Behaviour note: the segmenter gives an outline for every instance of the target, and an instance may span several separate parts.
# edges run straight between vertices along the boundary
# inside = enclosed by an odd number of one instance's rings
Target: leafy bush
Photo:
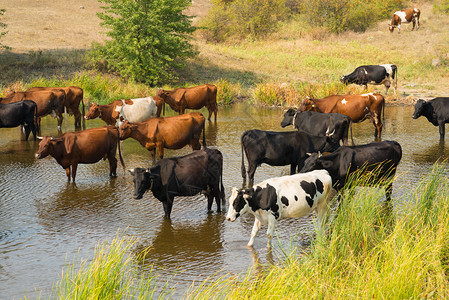
[[[221,79],[214,83],[217,87],[217,102],[220,104],[231,104],[234,100],[240,93],[240,85],[231,83],[222,77]]]
[[[232,37],[241,39],[246,37],[259,38],[267,35],[276,29],[278,22],[285,19],[288,11],[285,0],[237,0],[228,2],[217,0],[213,0],[211,9],[206,17],[201,21],[200,25],[203,29],[202,33],[205,39],[212,42],[222,42]]]
[[[196,28],[192,26],[190,18],[182,13],[190,4],[190,0],[138,0],[134,1],[118,0],[97,0],[104,3],[103,11],[97,14],[102,21],[101,25],[110,30],[106,33],[111,39],[102,44],[94,44],[91,53],[91,58],[95,61],[105,60],[109,70],[119,73],[123,77],[139,82],[144,82],[150,85],[156,85],[168,80],[175,80],[174,70],[184,65],[184,58],[193,56],[195,52],[189,41],[190,36]]]
[[[435,11],[444,13],[449,14],[449,0],[434,0],[434,5],[433,3],[434,9]]]
[[[370,26],[379,20],[388,17],[396,10],[402,8],[402,0],[368,0],[370,1],[356,0],[352,1],[348,0],[337,0],[333,1],[321,0],[304,0],[302,3],[302,13],[308,21],[313,27],[320,26],[327,28],[330,32],[339,33],[349,30],[360,32],[367,30]]]

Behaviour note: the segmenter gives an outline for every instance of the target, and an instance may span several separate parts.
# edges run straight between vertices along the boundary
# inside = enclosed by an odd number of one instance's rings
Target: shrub
[[[433,6],[435,11],[443,13],[449,14],[449,0],[434,0]]]
[[[215,42],[222,42],[232,37],[241,39],[246,37],[255,38],[264,37],[275,30],[279,22],[285,19],[288,11],[285,0],[238,0],[227,2],[225,1],[213,0],[211,9],[206,17],[199,23],[203,29],[202,33],[204,38],[208,41]]]
[[[220,104],[225,104],[225,105],[233,103],[235,98],[240,94],[240,85],[231,83],[222,77],[221,79],[220,79],[214,83],[217,87],[217,102]]]

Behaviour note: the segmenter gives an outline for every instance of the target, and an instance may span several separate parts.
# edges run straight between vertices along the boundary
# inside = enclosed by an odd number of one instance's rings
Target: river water
[[[266,250],[265,226],[259,233],[254,246],[256,252],[252,253],[246,246],[253,223],[253,216],[244,216],[233,223],[225,221],[225,213],[207,213],[207,202],[203,196],[175,198],[170,222],[164,219],[162,204],[148,192],[139,201],[133,198],[132,177],[119,166],[117,178],[109,178],[107,161],[78,167],[76,184],[68,184],[65,172],[51,156],[40,160],[33,158],[39,142],[21,140],[20,128],[0,129],[0,293],[2,300],[26,296],[36,298],[38,294],[48,295],[53,284],[57,281],[66,262],[73,262],[76,257],[91,259],[96,243],[113,239],[119,231],[139,238],[137,248],[152,247],[147,257],[148,262],[156,266],[156,272],[162,279],[174,277],[171,282],[176,283],[176,295],[182,295],[194,281],[199,282],[210,276],[228,273],[237,274],[245,271],[253,265],[254,258],[258,257],[262,263],[271,259]],[[393,186],[393,200],[395,204],[404,201],[403,195],[412,188],[440,157],[449,158],[449,142],[440,142],[438,130],[424,118],[412,120],[413,106],[393,107],[386,107],[383,140],[396,140],[402,145],[403,157],[398,169],[398,177]],[[284,110],[276,108],[263,108],[240,104],[220,108],[217,122],[206,122],[206,144],[218,148],[224,155],[224,183],[228,199],[232,187],[242,187],[242,181],[240,169],[241,159],[240,137],[243,131],[256,128],[265,130],[284,131],[292,128],[280,128]],[[313,228],[313,220],[309,217],[297,220],[283,220],[278,223],[274,243],[273,259],[277,261],[281,259],[283,249],[307,243]],[[148,167],[152,164],[150,153],[134,140],[130,139],[123,142],[122,151],[127,168]],[[355,144],[373,142],[374,127],[369,121],[353,126]],[[288,174],[289,167],[272,167],[263,165],[256,170],[255,184],[267,178]],[[56,121],[48,116],[42,123],[42,135],[57,136]],[[191,150],[187,147],[177,151],[166,151],[165,157],[188,154]],[[63,123],[63,132],[73,130],[73,117]],[[88,128],[103,126],[102,120],[90,120],[86,122]]]

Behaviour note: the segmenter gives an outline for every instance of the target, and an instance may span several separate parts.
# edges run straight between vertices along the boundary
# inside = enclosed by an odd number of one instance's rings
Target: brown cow
[[[144,122],[136,123],[123,122],[119,129],[119,136],[122,141],[130,137],[136,140],[149,151],[153,149],[153,158],[155,158],[156,147],[158,149],[160,158],[163,158],[164,152],[164,148],[171,149],[180,149],[187,145],[191,146],[193,150],[199,150],[201,147],[199,140],[202,131],[204,127],[205,119],[201,113],[189,113],[183,115],[168,117],[151,118]],[[203,145],[205,143],[203,133]]]
[[[30,100],[34,101],[37,105],[37,113],[36,117],[40,118],[49,114],[58,119],[58,130],[61,130],[61,127],[63,120],[64,103],[65,93],[63,90],[56,90],[52,91],[42,91],[20,92],[13,92],[9,93],[6,97],[0,99],[0,103],[4,104],[21,101],[22,100]],[[39,122],[39,128],[40,126],[40,120]]]
[[[374,136],[380,139],[383,125],[382,122],[382,111],[385,105],[385,101],[383,95],[370,93],[369,94],[355,95],[333,95],[320,99],[305,99],[299,109],[303,111],[314,111],[324,113],[340,113],[349,116],[354,123],[358,123],[363,121],[368,118],[371,118],[374,126],[375,126],[375,131]]]
[[[45,158],[49,155],[55,158],[58,163],[65,169],[69,182],[71,177],[74,183],[75,181],[77,167],[79,163],[88,164],[96,163],[102,159],[108,159],[110,168],[109,176],[116,176],[117,160],[115,156],[117,147],[119,148],[119,152],[120,162],[125,170],[125,166],[121,154],[118,136],[118,130],[112,126],[103,126],[105,127],[94,128],[81,131],[72,132],[68,132],[57,138],[53,138],[49,136],[43,137],[39,144],[39,148],[35,156],[39,159]]]
[[[81,128],[81,120],[85,114],[85,110],[83,100],[83,91],[81,88],[74,86],[67,87],[32,87],[26,91],[46,91],[63,90],[65,94],[64,103],[64,107],[66,108],[68,115],[74,115],[75,123],[75,128]],[[82,114],[79,109],[79,108],[80,102],[82,105]],[[83,120],[83,125],[85,129],[84,118]]]
[[[214,113],[216,122],[218,109],[217,104],[217,86],[209,84],[204,85],[187,88],[180,88],[172,90],[158,90],[156,96],[162,98],[172,109],[180,114],[184,114],[186,109],[201,109],[202,107],[206,107],[209,113],[208,120],[210,120],[212,113]]]
[[[399,28],[398,29],[398,33],[400,33],[401,24],[404,23],[408,23],[412,22],[413,25],[412,30],[414,30],[416,22],[417,24],[416,30],[417,29],[418,30],[420,26],[419,17],[420,19],[420,10],[416,8],[409,8],[404,10],[398,11],[395,12],[389,25],[389,30],[391,33],[393,32],[395,27]]]
[[[142,98],[121,100],[117,100],[105,105],[99,105],[95,103],[89,106],[89,110],[85,117],[86,120],[100,118],[109,125],[113,125],[119,127],[125,119],[132,123],[137,122],[142,122],[148,119],[156,116],[159,117],[164,103],[162,99],[158,97],[148,97]]]

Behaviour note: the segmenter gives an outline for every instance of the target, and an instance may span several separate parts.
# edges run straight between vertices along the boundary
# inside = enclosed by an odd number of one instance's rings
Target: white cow
[[[268,248],[271,249],[271,241],[274,234],[274,230],[277,220],[284,218],[295,218],[302,217],[307,215],[316,209],[317,210],[318,228],[321,231],[323,227],[323,223],[326,218],[328,209],[328,204],[332,187],[332,180],[329,174],[326,170],[318,170],[310,172],[268,179],[256,185],[251,188],[240,190],[233,188],[229,201],[229,207],[226,219],[233,222],[242,214],[249,212],[256,216],[248,246],[253,247],[255,237],[262,225],[268,224],[267,234],[268,240]]]
[[[155,117],[157,112],[157,107],[156,103],[153,99],[153,97],[148,97],[144,98],[139,98],[123,100],[121,104],[120,103],[116,104],[114,111],[117,113],[116,118],[116,127],[120,127],[124,120],[127,120],[132,123],[145,121],[152,117]]]

